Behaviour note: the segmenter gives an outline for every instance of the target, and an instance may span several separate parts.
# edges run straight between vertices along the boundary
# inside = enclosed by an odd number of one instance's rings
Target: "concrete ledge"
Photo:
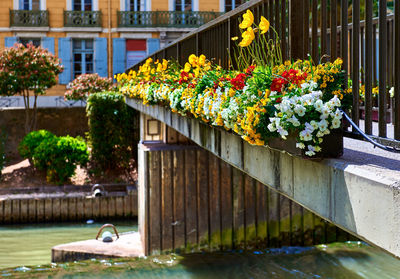
[[[58,245],[52,248],[52,262],[64,262],[97,258],[134,257],[144,256],[140,236],[138,232],[133,232],[120,235],[120,238],[113,237],[114,241],[110,243],[106,243],[101,240],[88,240]]]
[[[164,107],[143,105],[141,101],[127,98],[127,104],[137,110],[155,118],[169,126],[232,165],[245,172],[257,180],[305,207],[316,214],[354,235],[400,258],[400,156],[389,159],[397,165],[393,165],[390,169],[382,165],[363,164],[358,160],[347,157],[336,159],[328,159],[318,162],[295,157],[283,152],[266,147],[253,146],[244,141],[240,137],[219,129],[208,126],[195,119],[187,118],[171,112]],[[364,158],[382,156],[369,153],[361,153]]]

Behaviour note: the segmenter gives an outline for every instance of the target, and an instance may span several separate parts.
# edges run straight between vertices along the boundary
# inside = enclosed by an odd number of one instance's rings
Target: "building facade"
[[[112,77],[115,73],[119,73],[185,33],[215,18],[225,11],[229,11],[240,4],[240,0],[3,0],[0,9],[0,47],[10,47],[17,43],[32,43],[46,48],[60,58],[64,67],[64,71],[59,77],[59,84],[47,92],[47,96],[60,96],[64,94],[66,85],[78,75],[85,73],[96,73],[104,77]]]

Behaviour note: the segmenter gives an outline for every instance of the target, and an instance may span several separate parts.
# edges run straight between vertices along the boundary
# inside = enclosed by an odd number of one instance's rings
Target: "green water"
[[[94,239],[99,229],[104,223],[84,224],[74,224],[62,223],[64,224],[38,225],[0,226],[0,268],[28,265],[47,264],[51,262],[51,248],[56,245],[71,242],[90,239]],[[137,231],[137,222],[117,222],[116,225],[118,232]]]
[[[357,279],[362,278],[381,279],[400,278],[400,260],[396,259],[384,252],[360,242],[337,243],[312,247],[285,247],[281,249],[269,249],[246,253],[239,251],[207,254],[203,253],[182,256],[174,255],[165,255],[136,259],[93,260],[72,263],[56,264],[50,264],[50,248],[57,244],[85,239],[94,238],[101,224],[79,225],[58,224],[46,226],[9,226],[0,228],[0,278],[118,278],[123,279],[127,278],[150,279],[154,278],[173,279],[199,279],[272,278],[341,278]],[[138,229],[136,224],[124,223],[117,223],[117,228],[122,232]]]

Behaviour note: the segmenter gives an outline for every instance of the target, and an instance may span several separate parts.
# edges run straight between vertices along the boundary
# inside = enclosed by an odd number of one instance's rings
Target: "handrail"
[[[48,10],[11,10],[9,11],[10,21],[10,27],[48,27],[49,25],[49,14]]]
[[[64,11],[64,26],[67,27],[101,27],[102,25],[102,15],[101,11]]]
[[[206,23],[222,14],[223,13],[211,11],[117,11],[118,21],[118,27],[166,27],[189,28],[198,27]]]
[[[362,131],[352,120],[342,109],[341,111],[346,119],[350,124],[364,139],[372,144],[373,144],[374,148],[377,147],[386,151],[396,153],[400,153],[400,148],[396,148],[395,146],[387,146],[380,143],[376,141]]]

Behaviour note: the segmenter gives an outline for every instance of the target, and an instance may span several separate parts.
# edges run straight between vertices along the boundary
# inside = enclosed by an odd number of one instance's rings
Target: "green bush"
[[[135,125],[133,123],[133,119],[138,119],[134,115],[138,113],[128,109],[123,96],[115,92],[102,92],[89,95],[87,103],[87,112],[89,123],[88,141],[91,148],[91,157],[98,167],[103,170],[112,169],[116,167],[126,167],[136,148],[133,142]]]
[[[81,137],[74,138],[69,136],[61,137],[54,137],[45,138],[35,150],[34,149],[33,160],[34,164],[37,169],[46,171],[46,177],[49,182],[54,182],[61,184],[65,182],[74,175],[77,165],[86,165],[89,159],[89,155],[85,141]]]
[[[18,146],[18,149],[19,153],[23,158],[28,159],[31,161],[34,153],[34,151],[40,144],[43,140],[48,140],[48,139],[56,137],[54,134],[46,130],[38,130],[40,131],[35,131],[31,132],[25,136]]]

